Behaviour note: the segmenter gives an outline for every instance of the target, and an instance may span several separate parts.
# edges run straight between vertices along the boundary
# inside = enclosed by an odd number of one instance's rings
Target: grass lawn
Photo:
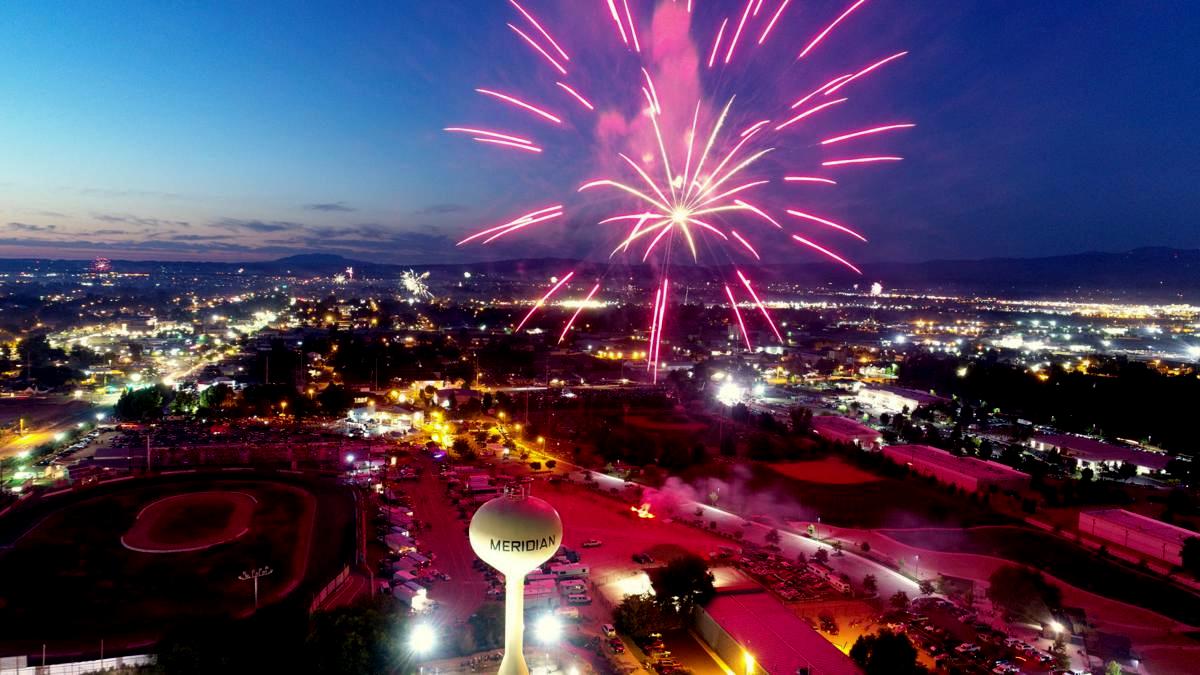
[[[1106,597],[1149,609],[1191,625],[1200,625],[1200,597],[1182,590],[1174,585],[1155,576],[1097,556],[1095,552],[1082,548],[1051,534],[1023,527],[991,527],[957,531],[886,531],[888,536],[909,545],[940,551],[983,554],[1024,563],[1044,571],[1073,585]]]
[[[851,485],[878,481],[880,477],[872,473],[862,470],[835,457],[828,457],[819,460],[777,463],[769,464],[770,468],[786,477],[805,482],[845,485]]]

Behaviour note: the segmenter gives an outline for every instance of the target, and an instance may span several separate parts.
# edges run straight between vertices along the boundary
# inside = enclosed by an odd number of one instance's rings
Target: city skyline
[[[545,186],[566,187],[552,169],[579,158],[567,150],[508,174],[509,158],[483,155],[439,129],[481,110],[467,83],[505,83],[506,73],[536,57],[496,29],[512,13],[507,3],[467,2],[450,8],[359,6],[345,13],[328,6],[286,13],[279,4],[225,13],[128,5],[116,8],[15,7],[0,37],[12,68],[0,82],[13,104],[0,120],[0,141],[20,160],[0,170],[0,254],[8,257],[258,260],[305,252],[329,252],[366,260],[409,263],[543,256],[595,257],[595,244],[554,239],[533,248],[528,241],[479,252],[454,250],[453,243],[470,229],[496,222]],[[920,124],[911,136],[898,142],[907,158],[901,176],[865,177],[827,206],[856,220],[874,241],[858,258],[866,261],[1042,255],[1155,246],[1200,247],[1192,221],[1198,204],[1185,179],[1197,153],[1187,125],[1200,105],[1183,63],[1195,62],[1196,47],[1184,39],[1196,22],[1179,2],[1144,12],[1133,2],[1004,8],[992,3],[936,11],[882,3],[832,42],[831,55],[856,63],[875,54],[860,38],[909,49],[911,56],[872,92],[863,92],[871,105]],[[837,11],[838,3],[816,3],[779,25],[785,52],[802,43]],[[571,20],[552,2],[535,6],[551,26]],[[757,87],[802,86],[790,71]],[[792,262],[814,261],[798,252]]]

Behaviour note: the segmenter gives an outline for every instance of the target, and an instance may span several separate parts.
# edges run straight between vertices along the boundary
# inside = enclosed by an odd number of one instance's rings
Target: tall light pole
[[[272,574],[274,570],[269,566],[262,567],[245,571],[237,579],[244,581],[250,580],[253,582],[254,596],[254,608],[256,612],[258,608],[258,594],[259,578]]]

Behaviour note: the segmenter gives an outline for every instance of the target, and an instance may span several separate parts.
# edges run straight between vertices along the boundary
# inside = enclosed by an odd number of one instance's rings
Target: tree
[[[832,548],[834,549],[835,555],[842,555],[844,544],[839,540],[832,542]]]
[[[480,607],[476,612],[469,617],[467,622],[473,633],[473,641],[479,649],[492,649],[502,645],[504,634],[504,608],[502,603],[489,602]]]
[[[403,613],[395,610],[395,601],[385,596],[377,596],[370,604],[345,607],[313,615],[305,645],[305,671],[333,675],[349,675],[357,673],[388,673],[398,665],[396,657],[406,652],[402,647],[405,631],[401,618]]]
[[[803,406],[795,406],[790,411],[790,419],[792,432],[796,434],[802,434],[810,431],[813,414],[811,409]]]
[[[884,628],[877,635],[861,635],[849,651],[850,657],[863,668],[866,675],[915,675],[928,672],[917,663],[918,652],[906,635],[894,633]]]
[[[889,604],[896,609],[902,610],[907,608],[909,604],[909,598],[906,592],[902,591],[897,591],[889,600]]]
[[[1015,566],[1006,566],[998,569],[990,575],[987,595],[994,605],[1004,610],[1007,615],[1036,621],[1041,620],[1050,612],[1061,608],[1061,589],[1048,582],[1039,572]]]
[[[169,388],[161,385],[133,390],[126,390],[119,399],[115,407],[116,414],[120,419],[130,421],[143,421],[160,418],[163,414],[165,408],[173,397],[174,392]]]
[[[469,441],[463,437],[459,437],[454,439],[452,446],[454,452],[460,455],[465,455],[471,451],[471,446]]]
[[[353,404],[353,397],[344,386],[338,385],[329,385],[317,395],[317,399],[324,411],[328,414],[334,416],[342,416],[350,409]]]
[[[827,549],[823,548],[818,548],[818,550],[813,554],[812,559],[816,562],[821,564],[825,564],[828,562],[829,554]]]
[[[1105,669],[1105,675],[1123,675],[1123,669],[1121,665],[1114,660],[1107,663]]]
[[[774,528],[767,532],[764,538],[767,543],[772,544],[779,544],[781,537],[778,528]]]
[[[1190,537],[1184,540],[1181,551],[1182,563],[1184,569],[1189,573],[1195,577],[1200,577],[1200,538],[1196,537]]]
[[[876,594],[878,590],[876,575],[870,574],[866,574],[863,579],[862,585],[864,592],[870,595]]]
[[[627,596],[613,612],[613,622],[616,629],[621,632],[630,636],[636,640],[643,640],[647,638],[653,633],[660,632],[667,627],[668,620],[653,595],[647,594]]]
[[[929,595],[935,592],[935,588],[934,584],[931,580],[927,579],[923,579],[919,581],[919,590],[922,595]]]
[[[705,606],[715,593],[714,579],[706,561],[700,557],[690,553],[672,560],[652,577],[652,584],[657,599],[670,611],[684,613],[695,605]]]

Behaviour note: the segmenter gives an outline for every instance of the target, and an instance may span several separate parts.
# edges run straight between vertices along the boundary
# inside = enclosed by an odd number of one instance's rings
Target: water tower
[[[563,525],[557,511],[546,501],[530,496],[519,488],[508,488],[503,495],[483,504],[474,515],[469,527],[469,538],[472,547],[478,557],[504,574],[506,586],[505,627],[505,652],[498,671],[498,675],[528,675],[529,671],[523,652],[524,614],[524,580],[526,575],[553,556],[562,542]]]

